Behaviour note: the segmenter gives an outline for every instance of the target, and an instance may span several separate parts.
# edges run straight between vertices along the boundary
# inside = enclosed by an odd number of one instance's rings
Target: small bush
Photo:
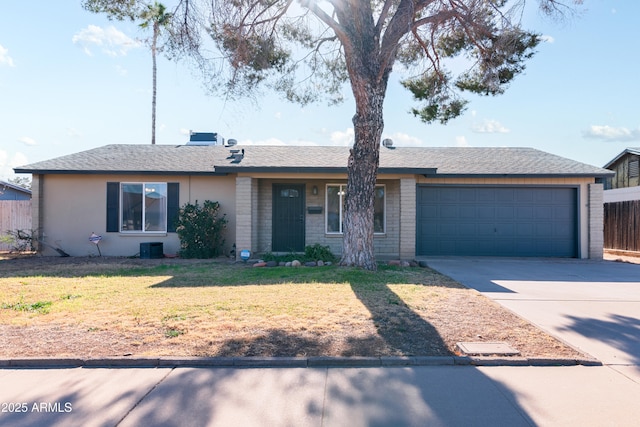
[[[7,230],[5,236],[0,236],[0,242],[11,245],[11,252],[23,252],[34,251],[36,250],[37,230],[26,230],[19,229],[15,230]]]
[[[323,246],[317,243],[314,246],[305,246],[305,259],[312,261],[316,261],[321,260],[325,262],[329,261],[333,262],[336,261],[336,257],[332,252],[329,246]]]
[[[184,258],[212,258],[220,255],[225,241],[223,237],[223,231],[226,227],[227,222],[226,215],[219,216],[220,204],[217,202],[207,200],[201,206],[196,200],[195,204],[187,203],[180,210],[176,225],[176,230],[180,239],[180,256]]]
[[[268,261],[286,262],[288,261],[299,260],[303,262],[310,261],[316,261],[321,260],[325,262],[335,262],[337,259],[328,246],[322,246],[317,243],[312,246],[306,246],[304,255],[294,253],[290,253],[282,255],[276,255],[270,252],[262,253],[261,259]]]

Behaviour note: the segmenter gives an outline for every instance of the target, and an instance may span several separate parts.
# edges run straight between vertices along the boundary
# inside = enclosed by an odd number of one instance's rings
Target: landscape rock
[[[399,266],[401,265],[401,261],[399,260],[390,260],[388,263],[388,265],[393,266]]]
[[[268,261],[267,263],[266,261],[266,266],[269,267],[274,267],[278,266],[278,262],[276,261]]]
[[[294,260],[291,262],[291,266],[294,267],[300,267],[302,265],[300,261],[298,260]]]
[[[253,267],[263,267],[267,266],[267,263],[262,261],[263,262],[257,262],[253,264]]]
[[[320,266],[324,266],[324,262],[322,260],[318,260],[316,264],[320,267]]]
[[[309,267],[313,267],[317,266],[317,263],[313,261],[310,261],[305,263],[305,266]]]
[[[285,261],[285,265],[286,267],[290,267],[292,266],[292,262],[290,261],[286,262]]]

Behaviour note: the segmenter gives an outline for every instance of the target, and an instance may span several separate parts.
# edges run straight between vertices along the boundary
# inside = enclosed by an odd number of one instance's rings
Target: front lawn
[[[429,269],[381,266],[378,273],[334,266],[256,268],[230,263],[226,260],[143,260],[120,258],[56,258],[29,257],[20,259],[0,259],[0,330],[3,334],[0,357],[55,356],[86,357],[128,355],[162,356],[354,356],[415,355],[450,355],[459,341],[506,341],[529,357],[575,357],[577,353],[486,298]]]

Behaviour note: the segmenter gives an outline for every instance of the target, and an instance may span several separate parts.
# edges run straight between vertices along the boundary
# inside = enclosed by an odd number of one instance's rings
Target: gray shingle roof
[[[349,147],[325,146],[245,146],[241,147],[169,145],[108,145],[97,148],[16,168],[16,173],[152,173],[175,174],[203,174],[230,173],[244,171],[278,172],[287,171],[304,173],[315,172],[345,172],[349,153]],[[530,148],[515,148],[495,147],[481,148],[459,147],[399,147],[392,149],[381,147],[380,156],[380,173],[399,173],[404,172],[421,174],[489,176],[502,175],[572,176],[610,176],[610,171]],[[244,151],[244,155],[240,161],[232,159],[230,149]]]

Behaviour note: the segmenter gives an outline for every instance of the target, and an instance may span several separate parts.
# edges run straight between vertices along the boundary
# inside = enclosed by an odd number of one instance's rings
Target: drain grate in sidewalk
[[[465,354],[471,356],[487,356],[492,355],[513,356],[521,354],[518,351],[505,342],[460,342],[456,344],[460,350]]]

